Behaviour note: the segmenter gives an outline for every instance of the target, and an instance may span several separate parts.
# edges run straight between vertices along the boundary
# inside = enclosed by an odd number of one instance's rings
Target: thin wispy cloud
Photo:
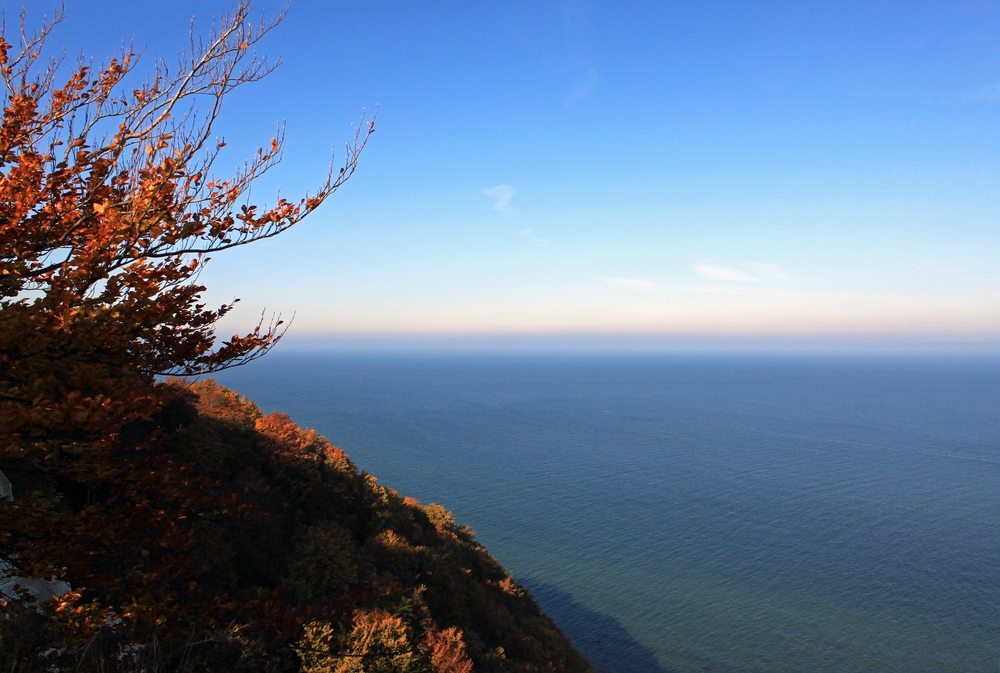
[[[689,287],[680,289],[682,292],[691,293],[738,296],[763,296],[786,297],[799,297],[804,296],[803,293],[784,290],[757,287],[735,286],[714,286],[710,287]]]
[[[657,289],[657,283],[647,280],[622,277],[599,277],[600,280],[608,284],[620,287],[637,290],[650,291]]]
[[[994,102],[1000,99],[1000,84],[991,84],[982,87],[969,96],[966,96],[964,100],[968,102]]]
[[[791,279],[780,266],[774,264],[752,261],[745,261],[732,266],[727,266],[718,264],[700,263],[692,266],[697,275],[713,280],[744,283],[749,282],[758,282],[764,280],[773,280],[786,281]]]
[[[590,55],[594,38],[597,33],[593,18],[593,10],[592,3],[569,0],[561,3],[565,44],[567,49],[568,62],[572,64],[573,71],[570,89],[564,104],[571,106],[594,93],[600,87],[601,77],[591,63]]]
[[[598,72],[593,67],[588,65],[581,70],[576,77],[571,91],[566,103],[573,104],[585,98],[595,92],[598,88],[601,82],[601,78]]]
[[[493,207],[494,211],[504,212],[508,212],[512,209],[510,204],[511,200],[516,193],[515,189],[509,184],[504,183],[488,188],[483,191],[484,195],[495,200]]]
[[[761,279],[735,268],[718,265],[704,264],[696,264],[694,267],[695,273],[702,277],[714,280],[741,282],[755,282]]]
[[[527,229],[519,232],[520,235],[526,238],[539,247],[545,247],[552,244],[550,240],[538,237],[534,235],[534,229]]]
[[[777,265],[751,261],[744,261],[739,266],[743,269],[759,277],[774,280],[790,280],[789,276]]]

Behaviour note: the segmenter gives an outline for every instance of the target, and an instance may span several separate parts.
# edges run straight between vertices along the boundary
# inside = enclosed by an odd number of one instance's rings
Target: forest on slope
[[[283,414],[264,415],[249,400],[209,380],[190,385],[167,383],[172,399],[143,431],[164,433],[159,452],[185,468],[186,478],[210,485],[198,496],[216,505],[210,512],[152,495],[141,505],[164,509],[142,534],[119,535],[100,546],[92,577],[121,573],[136,576],[151,571],[163,582],[156,588],[162,623],[124,630],[109,627],[90,634],[83,648],[71,646],[61,655],[51,649],[68,635],[65,623],[8,600],[0,626],[0,665],[6,670],[46,668],[71,658],[85,670],[408,671],[428,673],[590,671],[590,666],[529,595],[445,508],[402,497],[355,467],[345,453],[314,432],[301,429]],[[42,493],[61,501],[69,518],[112,514],[101,503],[118,502],[115,484],[104,484],[95,504],[74,496],[72,489],[5,465],[14,491]],[[141,581],[116,586],[110,581],[80,589],[103,605],[120,604],[129,590],[141,588]],[[180,616],[188,624],[201,622],[201,630],[185,629],[172,621]],[[178,536],[177,521],[196,520]],[[67,557],[87,552],[66,548]]]

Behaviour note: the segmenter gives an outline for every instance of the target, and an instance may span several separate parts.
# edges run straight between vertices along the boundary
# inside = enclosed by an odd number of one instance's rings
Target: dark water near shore
[[[446,505],[531,591],[602,671],[915,673],[1000,672],[1000,358],[798,356],[276,355],[217,377],[270,411],[281,410],[342,446],[355,462],[404,494]]]

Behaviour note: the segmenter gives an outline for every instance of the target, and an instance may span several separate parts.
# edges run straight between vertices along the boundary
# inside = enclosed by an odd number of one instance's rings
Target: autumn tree
[[[251,332],[218,341],[215,326],[234,306],[206,307],[197,276],[212,254],[274,236],[303,220],[351,177],[375,123],[361,119],[339,168],[333,167],[314,193],[264,208],[247,201],[251,185],[281,160],[283,136],[278,133],[228,178],[212,172],[223,145],[213,129],[229,92],[269,75],[275,67],[255,54],[255,45],[282,20],[251,21],[249,0],[243,0],[232,14],[222,16],[203,40],[192,34],[191,47],[174,68],[159,59],[141,76],[139,54],[128,46],[102,66],[45,57],[45,43],[62,14],[32,33],[22,20],[15,38],[6,27],[0,42],[0,75],[3,81],[3,117],[0,123],[0,471],[14,484],[14,500],[0,501],[0,572],[10,575],[67,579],[74,591],[47,605],[69,638],[85,638],[102,624],[131,619],[193,624],[193,608],[178,596],[195,595],[191,562],[180,553],[196,534],[189,522],[241,506],[206,480],[193,477],[159,444],[171,395],[158,377],[208,373],[247,362],[268,351],[282,335],[281,321],[262,322]],[[223,608],[201,603],[197,614],[209,621]]]

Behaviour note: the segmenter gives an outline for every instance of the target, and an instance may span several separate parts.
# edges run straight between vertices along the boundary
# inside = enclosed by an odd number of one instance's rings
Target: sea
[[[273,353],[255,363],[217,374],[217,380],[245,394],[266,411],[281,411],[345,449],[357,465],[404,495],[444,505],[525,585],[581,651],[604,673],[963,673],[1000,671],[1000,357],[982,355],[773,354],[359,353]]]

